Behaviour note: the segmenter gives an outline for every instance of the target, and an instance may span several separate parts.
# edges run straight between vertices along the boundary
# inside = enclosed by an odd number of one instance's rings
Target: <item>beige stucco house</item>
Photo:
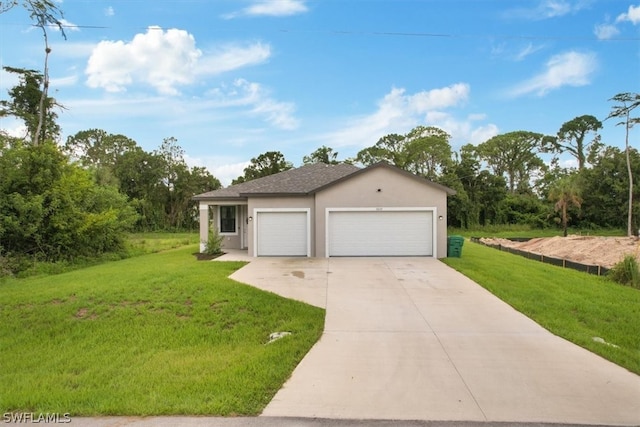
[[[348,164],[329,165],[323,164],[311,164],[269,176],[198,195],[193,198],[199,202],[201,251],[203,251],[210,227],[216,227],[223,239],[223,249],[247,249],[249,256],[295,256],[318,257],[349,256],[430,256],[440,258],[447,256],[447,196],[455,194],[454,190],[419,177],[383,162],[362,169]]]

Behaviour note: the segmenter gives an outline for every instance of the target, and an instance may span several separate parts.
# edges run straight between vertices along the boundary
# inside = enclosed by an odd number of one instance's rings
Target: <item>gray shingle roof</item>
[[[302,195],[309,194],[320,188],[360,170],[357,166],[346,164],[329,165],[321,163],[310,164],[246,182],[194,196],[194,200],[211,199],[227,199],[244,198],[248,196]]]
[[[249,197],[266,197],[284,195],[307,195],[323,189],[336,183],[349,179],[351,175],[358,175],[375,168],[390,168],[408,177],[445,192],[450,195],[455,195],[456,191],[445,186],[433,182],[383,162],[380,162],[363,169],[347,164],[329,165],[321,163],[307,165],[243,183],[234,185],[194,196],[193,200],[206,200],[245,199]]]

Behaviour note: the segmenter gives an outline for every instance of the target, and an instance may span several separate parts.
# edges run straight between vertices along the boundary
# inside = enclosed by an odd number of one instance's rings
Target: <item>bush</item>
[[[222,253],[222,245],[223,237],[219,235],[218,231],[213,226],[209,231],[208,239],[205,245],[205,249],[203,253],[210,255],[218,255]]]
[[[44,142],[36,146],[16,144],[0,152],[0,239],[3,249],[9,258],[15,258],[18,262],[10,260],[12,272],[22,271],[24,267],[21,259],[26,257],[31,261],[71,261],[79,257],[93,258],[105,253],[122,251],[125,234],[136,221],[137,215],[125,196],[119,193],[115,187],[101,186],[94,182],[91,173],[70,162],[53,142]]]
[[[616,264],[608,273],[609,278],[618,283],[640,289],[640,269],[636,257],[633,255],[626,255],[624,259]]]
[[[0,278],[9,276],[13,276],[13,272],[11,268],[10,261],[7,257],[3,256],[0,252]]]

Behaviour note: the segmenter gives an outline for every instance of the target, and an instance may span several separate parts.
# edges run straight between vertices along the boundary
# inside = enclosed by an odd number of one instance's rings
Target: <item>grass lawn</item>
[[[242,285],[226,277],[244,264],[235,262],[198,262],[192,254],[198,249],[191,246],[112,262],[52,276],[5,280],[0,286],[0,412],[68,412],[73,416],[191,414],[227,415],[255,415],[261,411],[322,333],[324,318],[323,310]],[[292,335],[267,345],[269,334],[278,331],[291,331]]]
[[[553,333],[593,352],[635,373],[640,375],[640,291],[611,282],[605,278],[591,275],[538,262],[468,241],[464,243],[461,258],[448,258],[443,261],[481,285],[497,296]],[[599,337],[618,347],[595,342],[592,337]]]
[[[100,264],[146,254],[155,253],[166,250],[199,243],[199,236],[197,233],[181,232],[172,233],[168,232],[147,232],[145,233],[132,233],[127,235],[124,248],[118,252],[99,255],[94,258],[83,258],[70,261],[46,262],[36,261],[23,270],[18,273],[17,276],[23,278],[31,276],[59,274]],[[5,276],[0,275],[0,283],[4,280]]]
[[[169,249],[172,249],[187,245],[191,245],[199,243],[199,234],[196,232],[191,233],[185,232],[176,233],[162,232],[147,232],[145,233],[132,233],[128,235],[126,245],[127,251],[131,256],[150,253],[155,253]]]

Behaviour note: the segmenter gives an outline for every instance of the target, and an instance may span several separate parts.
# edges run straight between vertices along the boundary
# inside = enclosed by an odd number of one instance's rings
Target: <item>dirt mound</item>
[[[582,236],[573,235],[566,237],[535,238],[525,242],[517,242],[506,239],[490,238],[481,238],[482,243],[497,244],[551,257],[564,259],[591,265],[599,265],[611,268],[628,254],[634,255],[640,263],[640,241],[634,237],[616,237]]]

